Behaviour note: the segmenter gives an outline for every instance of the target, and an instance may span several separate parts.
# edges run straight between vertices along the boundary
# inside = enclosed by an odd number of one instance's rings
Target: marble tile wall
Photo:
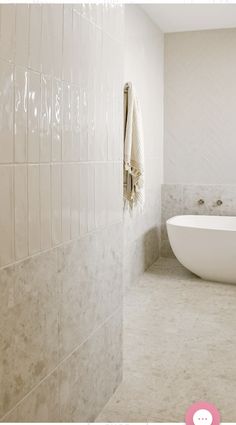
[[[135,87],[141,108],[143,123],[145,166],[145,207],[141,213],[136,211],[130,216],[128,212],[124,216],[124,284],[127,289],[136,283],[141,274],[157,259],[160,253],[161,203],[161,188],[163,168],[163,87],[164,40],[163,34],[139,6],[130,4],[125,6],[125,81],[132,81]]]
[[[0,189],[1,197],[0,220],[0,283],[2,296],[0,302],[0,375],[1,379],[0,398],[0,420],[5,421],[91,421],[107,401],[121,379],[122,265],[122,198],[123,37],[123,7],[119,5],[48,4],[20,5],[0,5]]]
[[[211,185],[172,184],[162,184],[162,208],[161,255],[165,257],[174,256],[169,243],[166,227],[166,220],[176,215],[198,214],[207,215],[221,215],[236,216],[236,185],[230,185],[222,184]],[[205,202],[200,206],[198,202],[201,198]],[[217,200],[222,200],[222,205],[217,205]]]

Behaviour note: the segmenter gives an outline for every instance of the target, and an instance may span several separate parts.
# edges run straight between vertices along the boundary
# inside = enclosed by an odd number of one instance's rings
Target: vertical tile
[[[25,4],[16,4],[16,35],[15,58],[15,63],[22,66],[26,67],[28,66],[29,44],[29,5]]]
[[[80,146],[80,161],[84,161],[88,159],[88,91],[87,87],[83,86],[85,87],[81,87],[80,94]]]
[[[77,52],[82,51],[79,46],[80,32],[80,23],[81,17],[73,7],[72,12],[72,23],[73,27],[72,42],[72,79],[73,83],[78,85],[80,82],[80,58]]]
[[[79,20],[77,20],[74,35],[73,33],[74,39],[74,53],[73,80],[74,84],[79,83],[82,85],[86,85],[88,82],[91,63],[92,58],[90,53],[91,41],[91,30],[92,26],[87,19],[85,19],[81,16],[79,16]],[[83,53],[75,55],[77,51]],[[73,14],[75,19],[76,13]]]
[[[28,218],[29,222],[28,226],[29,238],[29,254],[31,255],[39,251],[40,251],[40,198],[39,175],[39,165],[29,165],[28,168]]]
[[[72,112],[71,85],[66,82],[63,82],[63,117],[62,138],[62,160],[64,161],[68,161],[72,160]]]
[[[72,78],[74,84],[81,84],[83,85],[88,83],[89,76],[89,72],[91,68],[92,57],[90,53],[91,41],[90,37],[90,33],[92,26],[88,20],[83,18],[76,10],[73,10],[73,45]],[[81,52],[81,54],[77,53]]]
[[[0,26],[1,30],[0,35],[0,58],[10,61],[14,61],[15,47],[15,5],[11,4],[1,4],[0,19],[1,17]]]
[[[41,249],[45,250],[51,248],[51,168],[50,164],[41,164],[40,167],[40,212],[41,234]]]
[[[53,80],[53,87],[52,110],[52,161],[60,161],[62,157],[62,101],[62,85],[61,81],[54,79]]]
[[[1,236],[0,241],[0,265],[3,266],[10,263],[14,260],[14,246],[13,223],[13,170],[12,166],[8,166],[2,165],[0,168],[0,189],[1,197],[0,220],[0,232]]]
[[[16,260],[24,258],[28,256],[28,216],[27,193],[27,165],[16,165],[14,168],[14,192],[15,196],[14,200],[15,206],[14,210],[15,212],[15,256]]]
[[[122,221],[123,207],[123,163],[119,162],[121,163],[116,163],[113,165],[114,181],[114,198],[115,196],[114,203],[114,221],[117,222]]]
[[[45,74],[49,75],[53,75],[58,78],[61,78],[62,52],[62,30],[63,6],[59,4],[43,4],[42,9],[42,69]]]
[[[71,82],[72,80],[72,70],[73,48],[73,14],[72,5],[66,4],[64,4],[64,20],[63,41],[63,61],[62,65],[63,69],[63,80],[65,80]]]
[[[105,164],[96,164],[95,169],[95,219],[96,227],[98,228],[103,226],[106,224],[107,216],[107,194],[106,190],[107,186],[106,173],[106,169],[107,165]]]
[[[71,187],[73,183],[71,185],[71,164],[62,164],[62,241],[66,241],[70,240],[71,236],[71,231],[70,227],[71,223]]]
[[[109,224],[113,222],[114,222],[115,201],[115,189],[116,191],[114,176],[114,163],[110,162],[108,163],[107,164],[107,185],[106,189],[107,193],[107,223]]]
[[[95,226],[95,168],[94,164],[89,164],[88,167],[88,230],[89,232],[93,230],[94,230]]]
[[[63,77],[62,76],[62,60],[63,38],[63,27],[64,23],[63,18],[63,5],[61,4],[53,4],[52,6],[51,4],[52,10],[52,31],[53,29],[52,38],[52,44],[53,52],[52,50],[53,60],[53,73],[54,77],[59,78]],[[72,42],[72,37],[71,39],[71,44]]]
[[[96,129],[95,128],[95,90],[95,85],[94,81],[91,81],[89,86],[88,95],[88,159],[91,160],[96,160],[98,157],[98,153],[97,151],[99,150],[100,144],[95,142]]]
[[[0,60],[0,163],[8,163],[13,161],[13,107],[13,66],[5,61]]]
[[[61,188],[61,165],[57,164],[55,164],[51,166],[51,182],[52,204],[52,242],[53,246],[58,245],[62,240],[62,231],[61,227],[62,217],[62,213],[61,208],[62,210]]]
[[[95,91],[96,89],[95,102],[96,102],[95,107],[96,114],[95,115],[95,132],[96,136],[95,145],[96,147],[99,143],[99,150],[97,147],[97,151],[96,155],[97,159],[103,160],[107,160],[107,126],[109,110],[108,105],[108,99],[110,99],[109,86],[107,76],[110,70],[108,61],[109,55],[109,40],[107,36],[103,33],[103,38],[97,41],[96,58],[96,62],[101,64],[99,68],[99,72],[96,76],[96,80]]]
[[[52,79],[42,74],[41,77],[41,103],[40,126],[40,162],[50,162],[51,158],[51,154],[52,132],[51,128],[52,114]]]
[[[77,86],[72,86],[72,157],[74,161],[79,161],[80,155],[80,94],[79,87]]]
[[[27,69],[17,66],[15,68],[15,123],[14,128],[15,150],[15,162],[27,162],[27,106],[28,74]]]
[[[29,67],[34,70],[40,72],[41,70],[41,44],[42,22],[42,5],[38,4],[30,4],[30,19],[29,42]]]
[[[52,9],[53,5],[47,4],[43,4],[42,7],[42,52],[41,50],[42,58],[41,56],[42,64],[42,71],[43,73],[48,75],[52,75],[53,65],[53,11]]]
[[[39,126],[40,122],[39,118],[40,114],[40,105],[41,101],[40,88],[40,74],[32,71],[29,72],[28,91],[28,162],[39,162],[39,153],[40,149],[39,142],[40,128]]]
[[[87,233],[88,231],[88,165],[86,164],[80,164],[80,174],[79,183],[80,209],[80,234],[83,235]]]
[[[80,209],[79,198],[79,194],[80,186],[79,188],[80,180],[80,173],[79,164],[71,164],[72,168],[71,173],[72,171],[71,182],[71,238],[74,239],[78,238],[80,231],[80,222],[79,213]]]

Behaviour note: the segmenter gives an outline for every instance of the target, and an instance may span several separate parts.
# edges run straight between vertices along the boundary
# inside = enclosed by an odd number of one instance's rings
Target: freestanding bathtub
[[[219,216],[185,215],[183,216],[176,216],[167,220],[167,230],[170,243],[174,253],[179,261],[189,270],[205,280],[230,283],[236,284],[236,217]]]

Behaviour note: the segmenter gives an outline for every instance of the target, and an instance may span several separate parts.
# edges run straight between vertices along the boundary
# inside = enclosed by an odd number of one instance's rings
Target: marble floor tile
[[[236,286],[204,281],[184,269],[175,259],[161,258],[143,275],[137,285],[129,290],[124,299],[124,378],[121,385],[97,418],[95,422],[184,422],[185,413],[190,404],[199,400],[211,401],[218,407],[224,422],[236,422],[236,407],[234,399],[236,388],[236,358],[235,354],[236,340],[235,326],[236,312]]]

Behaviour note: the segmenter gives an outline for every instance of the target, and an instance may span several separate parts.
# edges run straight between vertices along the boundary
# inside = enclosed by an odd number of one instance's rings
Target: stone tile
[[[61,408],[61,416],[60,421],[79,422],[92,422],[107,402],[121,381],[122,377],[122,311],[118,310],[106,323],[90,336],[88,340],[73,353],[70,357],[65,360],[59,368],[60,377],[59,381]]]
[[[107,404],[104,409],[96,419],[96,423],[106,422],[110,423],[125,422],[131,423],[133,422],[138,423],[143,423],[147,422],[150,410],[154,403],[154,393],[152,384],[153,383],[141,378],[137,378],[132,380],[125,379],[120,386],[111,400]]]
[[[57,251],[52,252],[33,257],[1,272],[0,280],[1,290],[1,306],[0,310],[1,352],[2,359],[1,364],[1,382],[5,382],[0,389],[0,416],[4,415],[9,410],[20,400],[45,376],[54,368],[58,361],[58,325],[59,293],[58,282],[56,278],[57,270]]]
[[[144,260],[145,256],[145,252],[144,245],[142,239],[139,239],[134,242],[129,243],[124,245],[124,249],[123,276],[124,291],[126,291],[136,283],[144,271],[145,269],[145,262]]]
[[[171,258],[175,258],[175,256],[169,242],[169,240],[162,240],[161,243],[161,256],[164,257]]]
[[[138,285],[131,288],[124,298],[124,380],[117,391],[97,418],[96,422],[184,422],[185,413],[190,404],[202,399],[211,401],[218,407],[225,422],[234,421],[236,414],[236,409],[234,400],[236,372],[235,348],[236,340],[234,321],[236,310],[235,306],[236,286],[204,281],[186,270],[174,259],[160,258],[141,278]]]
[[[50,375],[34,390],[25,398],[20,403],[4,420],[4,422],[36,422],[40,423],[45,422],[59,422],[59,403],[58,380],[58,372],[56,371]]]
[[[182,185],[177,185],[164,184],[162,185],[161,208],[161,218],[162,224],[161,235],[162,239],[168,239],[167,233],[166,230],[166,220],[176,215],[178,215],[182,214],[182,210],[183,206],[182,207],[183,195],[183,189]]]
[[[60,298],[60,358],[62,359],[80,344],[87,339],[91,332],[118,308],[121,307],[123,294],[122,281],[122,242],[120,237],[121,231],[121,225],[116,224],[101,232],[96,233],[73,243],[62,247],[58,249],[59,257],[59,272],[61,289]]]

